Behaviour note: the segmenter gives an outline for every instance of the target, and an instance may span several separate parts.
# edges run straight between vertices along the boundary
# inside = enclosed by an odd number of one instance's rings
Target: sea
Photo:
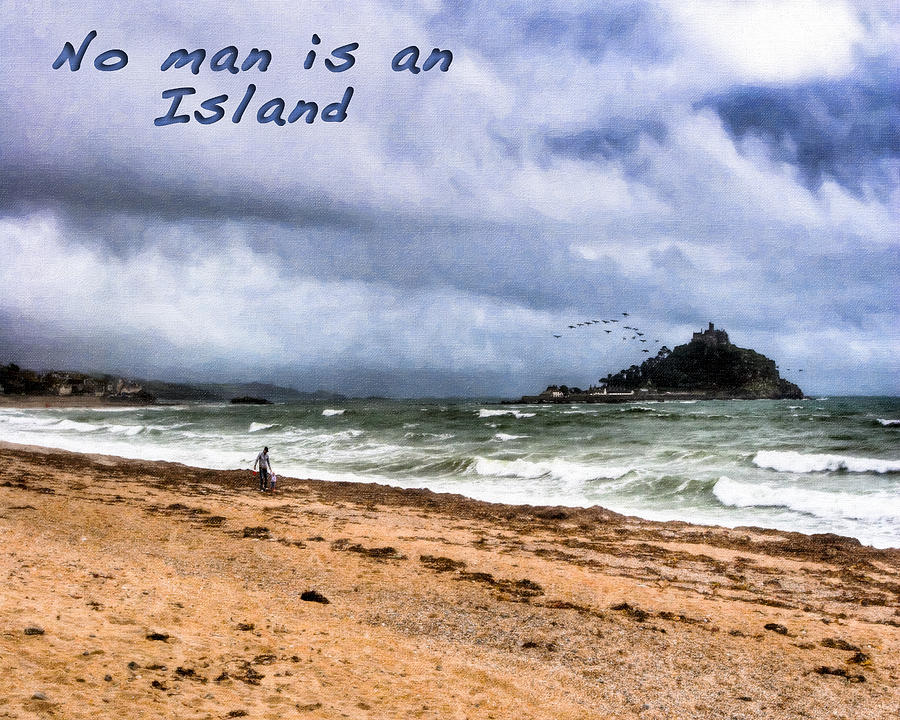
[[[139,459],[174,461],[205,468],[247,470],[248,491],[257,485],[250,469],[259,450],[268,445],[273,469],[278,475],[334,481],[361,481],[455,493],[487,501],[530,505],[599,506],[652,520],[675,520],[726,526],[750,526],[850,536],[875,547],[900,547],[900,398],[864,397],[817,397],[800,400],[630,402],[625,404],[504,405],[482,400],[349,400],[336,403],[265,405],[193,404],[63,409],[0,409],[0,440]]]

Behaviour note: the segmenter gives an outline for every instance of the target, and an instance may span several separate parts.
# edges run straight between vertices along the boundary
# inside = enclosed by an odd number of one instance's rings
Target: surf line
[[[279,126],[296,122],[302,118],[308,124],[312,124],[318,116],[322,122],[343,122],[347,117],[347,111],[354,92],[354,87],[347,87],[340,101],[330,103],[319,109],[319,104],[312,101],[299,100],[286,116],[287,104],[283,98],[275,97],[261,104],[256,113],[256,121],[261,124],[273,123]],[[179,113],[182,100],[188,96],[196,94],[196,89],[192,87],[169,88],[162,92],[162,98],[170,100],[168,111],[163,115],[154,119],[154,125],[160,127],[191,122],[191,114]],[[198,123],[206,125],[218,122],[226,116],[225,105],[230,98],[226,93],[201,101],[200,108],[210,114],[205,114],[198,110],[193,110],[193,119]],[[235,108],[231,116],[231,123],[240,123],[256,92],[256,86],[251,83],[247,87],[242,98]]]

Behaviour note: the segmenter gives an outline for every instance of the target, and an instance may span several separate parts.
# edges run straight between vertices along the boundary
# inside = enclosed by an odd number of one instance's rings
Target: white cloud
[[[698,0],[689,2],[672,2],[668,7],[686,34],[687,43],[695,45],[687,51],[708,62],[710,71],[718,72],[721,65],[732,69],[743,81],[791,82],[814,76],[841,76],[852,69],[854,58],[854,46],[864,38],[864,30],[853,8],[839,0]]]

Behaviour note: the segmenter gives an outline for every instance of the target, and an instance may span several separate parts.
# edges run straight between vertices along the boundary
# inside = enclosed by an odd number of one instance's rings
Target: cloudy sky
[[[4,56],[0,76],[0,358],[36,368],[62,367],[185,380],[268,380],[303,388],[401,395],[517,395],[556,382],[582,384],[643,359],[636,345],[592,326],[568,332],[568,323],[629,313],[635,324],[671,347],[711,320],[735,341],[774,357],[805,390],[817,393],[900,393],[900,251],[900,13],[895,2],[829,0],[480,2],[264,2],[118,3],[2,0]],[[228,46],[269,49],[273,58],[268,71],[159,70],[171,50],[205,48],[210,55]],[[351,85],[355,91],[342,123],[259,124],[255,114],[265,100],[336,102]],[[168,108],[164,89],[194,86],[179,111],[191,113],[206,99],[227,93],[223,122],[154,126]],[[392,72],[391,57],[408,45],[452,50],[450,71]],[[66,40],[78,47],[91,29],[98,33],[79,72],[51,67]],[[321,62],[332,48],[358,41],[353,68],[333,74]],[[98,52],[125,49],[130,62],[120,71],[100,72],[92,65]],[[229,120],[249,82],[258,90],[240,124]],[[302,69],[314,32],[321,37],[316,62]]]

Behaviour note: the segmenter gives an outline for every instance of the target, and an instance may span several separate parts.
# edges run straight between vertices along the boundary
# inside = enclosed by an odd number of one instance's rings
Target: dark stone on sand
[[[215,682],[219,683],[229,679],[230,675],[226,672],[228,671],[223,671],[220,675],[215,678],[214,681]]]
[[[277,660],[277,656],[273,654],[269,653],[265,653],[256,656],[253,660],[253,664],[262,665],[268,665],[272,664]]]
[[[140,668],[139,664],[134,661],[130,661],[127,666],[129,670],[134,671]]]
[[[31,697],[32,700],[47,701],[49,700],[46,694],[42,692],[35,692]]]
[[[458,570],[465,567],[466,563],[462,561],[458,561],[445,557],[440,557],[429,555],[420,555],[420,562],[427,567],[437,572],[444,572]]]
[[[227,713],[226,717],[231,718],[244,717],[248,716],[248,712],[244,710],[233,710]]]
[[[269,539],[271,537],[269,528],[262,526],[258,526],[254,527],[243,527],[243,538]]]
[[[314,590],[309,590],[302,593],[301,600],[309,602],[314,602],[322,604],[330,604],[330,602],[325,596]]]
[[[322,704],[318,702],[314,703],[301,705],[298,704],[296,707],[298,711],[307,712],[312,711],[321,708]]]
[[[819,666],[814,670],[817,674],[824,675],[832,675],[846,678],[850,682],[865,682],[865,677],[860,674],[851,674],[842,668],[836,668],[825,666]]]
[[[623,612],[638,622],[644,622],[650,615],[650,613],[634,606],[632,606],[626,601],[610,607],[610,609]]]
[[[245,667],[242,675],[237,675],[236,677],[246,683],[252,685],[259,685],[261,680],[265,677],[265,675],[257,671],[247,663]]]
[[[246,632],[255,630],[255,625],[252,623],[237,623],[237,630]]]
[[[174,670],[175,674],[179,677],[189,678],[193,678],[197,677],[195,670],[191,668],[186,668],[179,666]]]
[[[492,574],[481,572],[460,572],[459,579],[485,583],[494,585],[496,582]]]
[[[842,639],[836,638],[826,638],[820,642],[823,647],[840,650],[858,652],[860,648]]]
[[[45,633],[44,629],[40,627],[36,626],[29,626],[24,629],[24,635],[31,636],[44,635]]]
[[[383,560],[386,559],[405,559],[406,556],[401,553],[391,546],[367,548],[359,544],[350,544],[347,539],[339,539],[331,544],[331,550],[351,552],[375,559]]]
[[[153,680],[151,683],[151,687],[158,690],[164,691],[168,689],[166,685],[158,680]]]
[[[145,636],[147,640],[156,641],[160,641],[165,642],[169,640],[170,636],[165,633],[152,632]]]
[[[107,682],[111,682],[113,678],[112,677],[112,676],[108,674],[104,676],[104,681]]]
[[[769,630],[776,633],[784,635],[788,635],[788,629],[783,625],[776,623],[768,623],[764,625],[764,629]]]
[[[861,652],[857,652],[847,660],[848,663],[857,664],[866,666],[872,664],[871,658],[868,654]]]

